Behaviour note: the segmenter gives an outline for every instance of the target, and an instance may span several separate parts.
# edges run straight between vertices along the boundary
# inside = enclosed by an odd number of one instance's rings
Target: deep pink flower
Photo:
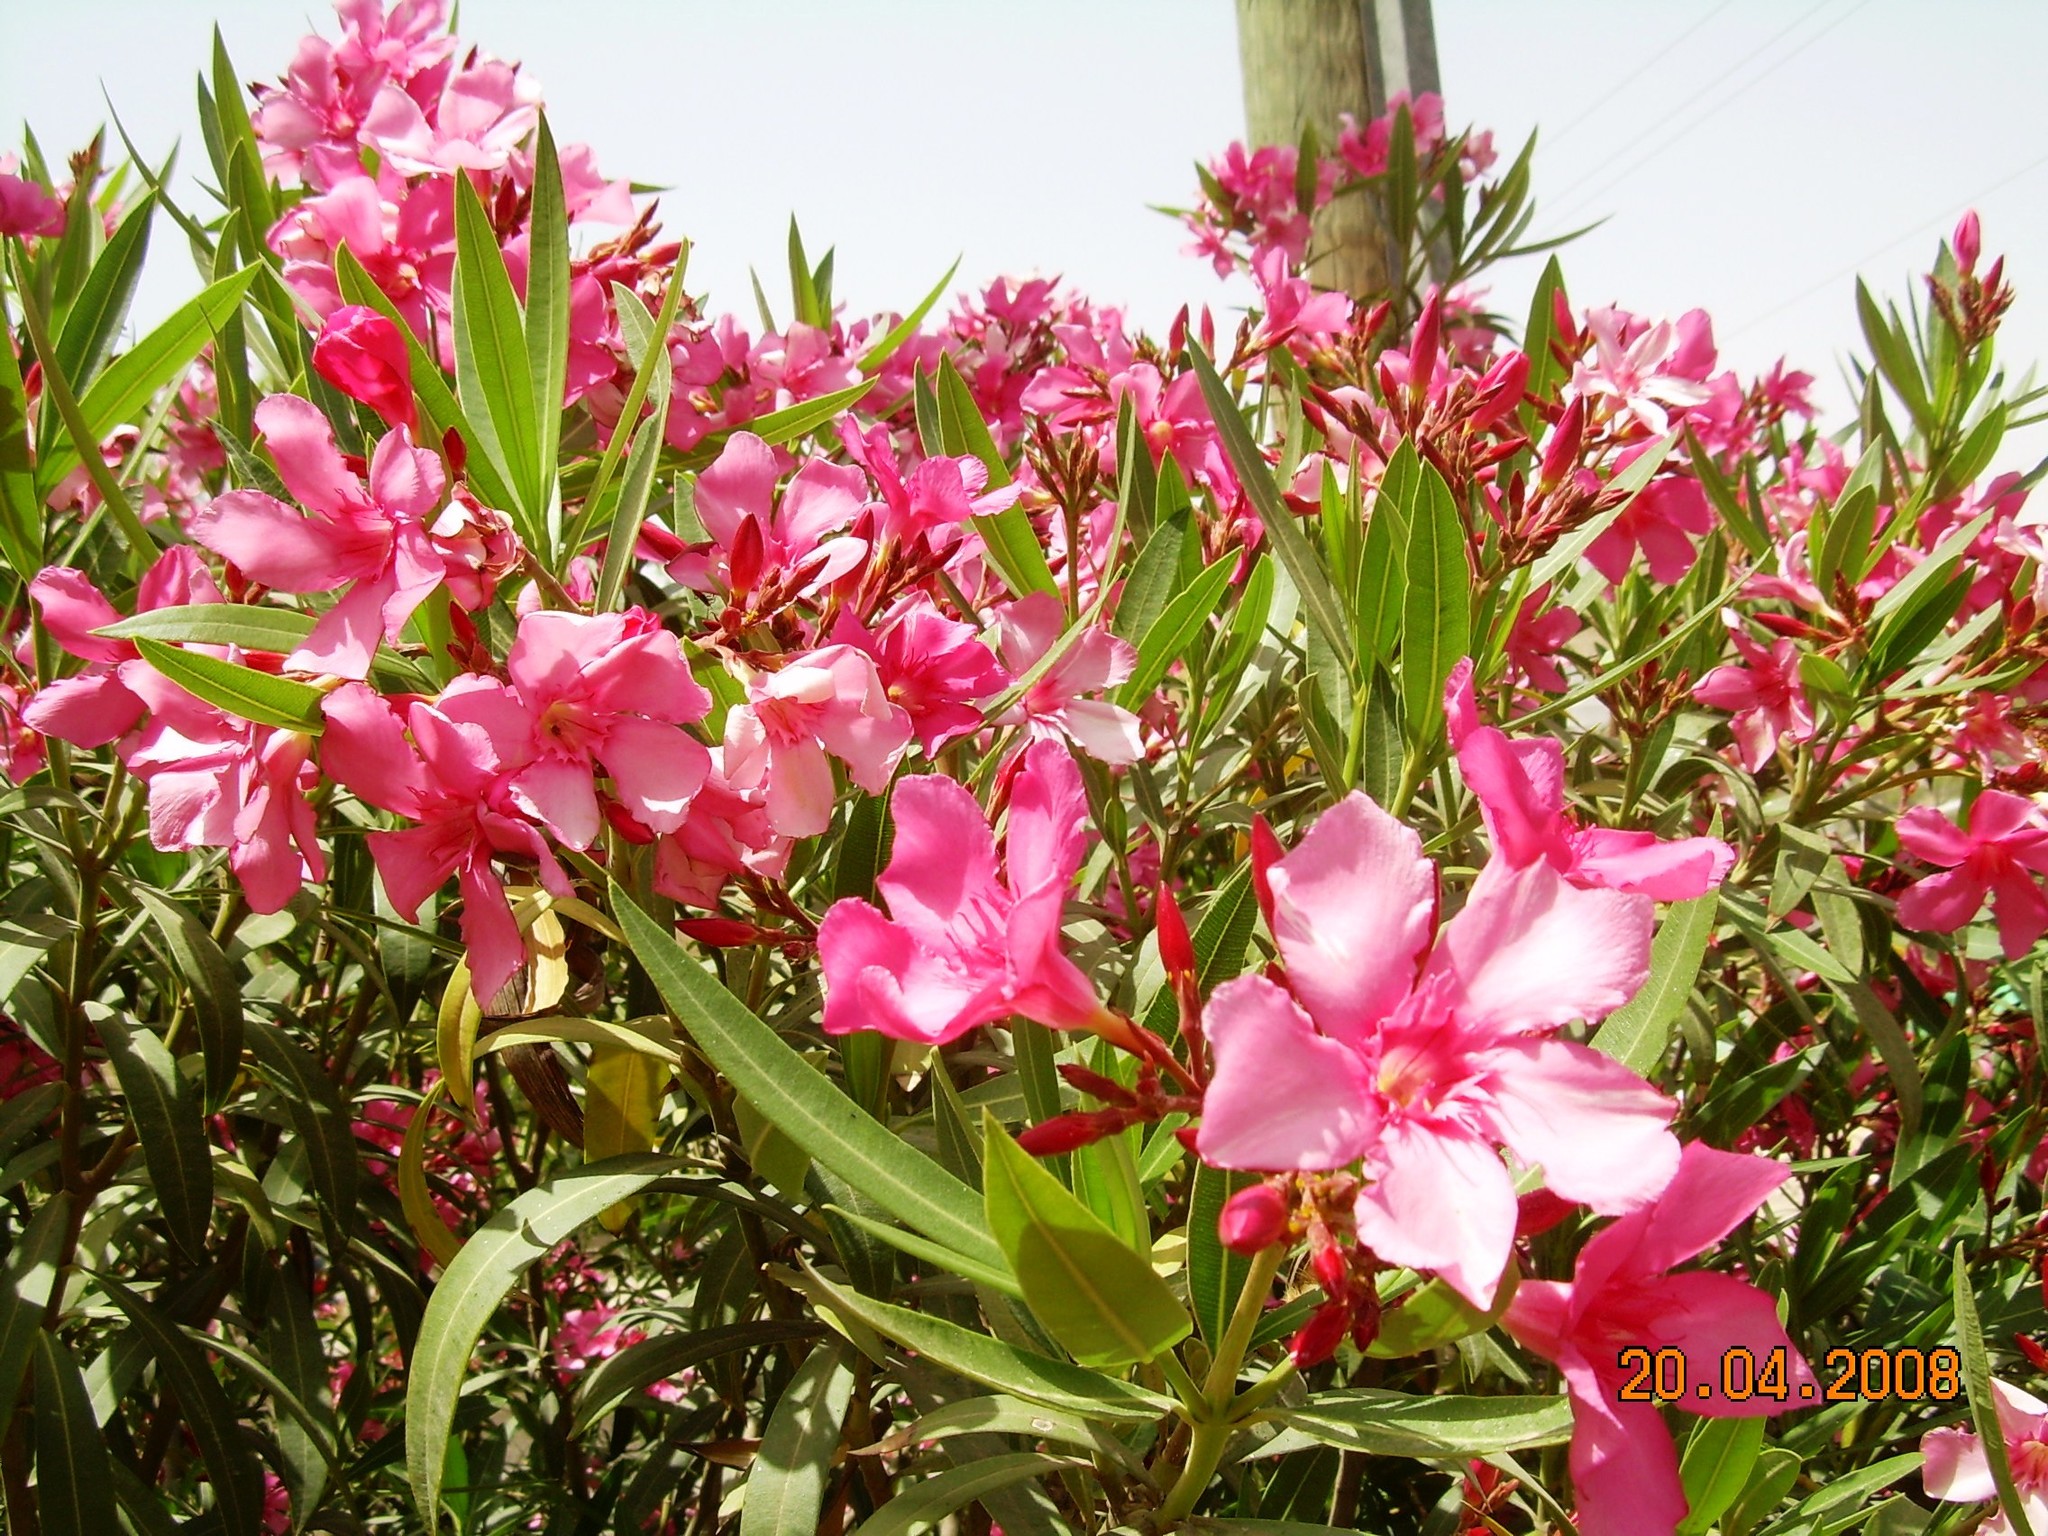
[[[1577,1523],[1584,1536],[1668,1536],[1687,1511],[1674,1451],[1656,1405],[1621,1401],[1618,1391],[1632,1375],[1616,1358],[1623,1347],[1679,1348],[1705,1397],[1688,1390],[1675,1407],[1712,1417],[1765,1417],[1812,1401],[1816,1383],[1808,1364],[1783,1330],[1770,1295],[1731,1275],[1668,1272],[1712,1246],[1749,1215],[1791,1174],[1789,1168],[1763,1158],[1724,1153],[1695,1142],[1686,1146],[1675,1177],[1655,1202],[1618,1220],[1590,1240],[1579,1254],[1573,1282],[1523,1281],[1502,1321],[1521,1344],[1560,1366],[1575,1415],[1570,1465],[1579,1500]],[[1738,1401],[1723,1393],[1721,1363],[1734,1351],[1747,1351],[1760,1379],[1772,1360],[1782,1361],[1786,1400],[1759,1394]]]
[[[1898,896],[1898,920],[1907,927],[1932,932],[1952,932],[1973,919],[1988,897],[1992,902],[2006,959],[2017,960],[2048,930],[2048,900],[2035,876],[2048,874],[2048,819],[2034,802],[2006,791],[1984,790],[1971,806],[1967,833],[1960,831],[1933,807],[1917,806],[1905,812],[1897,826],[1901,849],[1946,871],[1923,878]]]
[[[1293,851],[1264,869],[1270,922],[1290,990],[1261,975],[1219,986],[1202,1015],[1215,1060],[1196,1148],[1212,1165],[1259,1170],[1332,1169],[1362,1158],[1369,1183],[1355,1208],[1360,1240],[1390,1262],[1435,1271],[1478,1306],[1489,1304],[1517,1225],[1515,1185],[1495,1148],[1504,1143],[1556,1193],[1608,1214],[1635,1209],[1661,1189],[1677,1165],[1678,1147],[1667,1127],[1676,1106],[1624,1067],[1586,1047],[1545,1036],[1575,1018],[1595,1022],[1630,998],[1646,977],[1653,905],[1648,897],[1575,887],[1542,862],[1517,870],[1498,857],[1487,864],[1458,915],[1436,928],[1437,876],[1415,833],[1355,791],[1318,819]]]
[[[62,235],[66,225],[65,205],[34,182],[13,174],[15,166],[11,156],[0,164],[0,236],[9,235],[28,237]]]
[[[1798,650],[1790,639],[1777,639],[1768,648],[1749,638],[1735,612],[1724,611],[1731,639],[1743,662],[1715,667],[1693,688],[1698,701],[1735,714],[1731,724],[1743,765],[1754,774],[1769,761],[1781,742],[1798,743],[1812,739],[1816,720],[1800,679]]]
[[[700,908],[715,909],[727,881],[741,874],[771,880],[781,878],[794,842],[777,831],[766,810],[766,791],[761,785],[745,791],[734,788],[723,775],[723,747],[712,747],[708,777],[691,802],[682,828],[660,838],[656,846],[655,889],[659,893]]]
[[[336,7],[344,33],[337,43],[312,34],[302,40],[283,86],[256,86],[259,104],[252,116],[255,135],[265,149],[264,168],[285,181],[297,175],[318,190],[362,172],[359,132],[379,89],[386,84],[417,90],[424,99],[433,99],[458,42],[448,34],[447,0],[399,0],[387,10],[382,0],[338,0]]]
[[[1991,1386],[2013,1483],[2028,1525],[2036,1532],[2048,1530],[2048,1404],[2005,1382],[1993,1378]],[[1999,1496],[1981,1438],[1970,1428],[1956,1426],[1929,1431],[1921,1441],[1923,1487],[1930,1497],[1949,1502],[1988,1503]],[[1985,1536],[2010,1536],[2014,1528],[2001,1507],[1977,1528]]]
[[[1479,724],[1470,659],[1456,663],[1446,684],[1444,703],[1450,737],[1466,784],[1477,797],[1495,856],[1516,868],[1543,861],[1576,885],[1645,894],[1662,901],[1685,901],[1718,886],[1734,863],[1735,849],[1716,838],[1693,837],[1664,841],[1649,832],[1578,826],[1565,812],[1564,745],[1548,735],[1511,739],[1498,729]]]
[[[908,713],[889,699],[873,658],[848,645],[836,644],[789,658],[777,671],[752,674],[747,680],[748,702],[728,712],[724,737],[724,767],[729,783],[742,791],[765,786],[767,817],[778,832],[791,837],[811,837],[826,830],[836,796],[828,753],[844,762],[854,782],[869,794],[883,793],[913,731]]]
[[[369,406],[391,426],[413,427],[415,420],[415,404],[410,375],[410,357],[407,341],[396,325],[379,312],[366,306],[346,305],[327,316],[310,358],[316,373],[343,394]]]
[[[1714,528],[1714,515],[1697,480],[1667,475],[1651,482],[1587,548],[1585,557],[1611,581],[1618,584],[1625,578],[1636,550],[1640,547],[1653,580],[1662,585],[1675,584],[1691,570],[1697,554],[1691,537],[1707,534]]]
[[[655,833],[677,831],[709,768],[709,752],[680,726],[703,717],[712,702],[682,657],[678,637],[642,609],[592,616],[542,610],[524,616],[506,659],[507,674],[530,721],[529,760],[511,776],[509,788],[514,802],[571,847],[588,848],[603,825],[593,777],[600,767],[611,777],[615,798],[636,821]]]
[[[1031,745],[1012,784],[1001,874],[990,823],[967,789],[940,775],[906,778],[891,800],[896,834],[890,865],[876,882],[891,915],[855,898],[836,902],[821,924],[817,944],[825,982],[824,1029],[835,1034],[870,1028],[899,1039],[943,1044],[980,1025],[1018,1014],[1055,1028],[1092,1028],[1109,1019],[1088,978],[1061,953],[1060,931],[1066,899],[1082,857],[1087,808],[1078,769],[1063,745],[1042,741]]]
[[[1112,689],[1130,676],[1137,658],[1133,648],[1102,625],[1090,626],[1037,681],[1004,719],[1005,724],[1027,724],[1036,738],[1065,737],[1102,763],[1131,763],[1144,753],[1139,721],[1131,712],[1106,700],[1081,697]],[[1005,606],[998,615],[999,649],[1003,663],[1013,676],[1022,676],[1059,640],[1067,624],[1062,604],[1049,594],[1035,591]]]
[[[436,702],[412,701],[402,712],[361,683],[345,684],[323,701],[327,727],[321,743],[321,762],[327,774],[366,802],[417,823],[401,831],[370,832],[367,841],[393,908],[408,921],[416,921],[419,905],[455,874],[463,900],[461,931],[469,953],[473,994],[485,1006],[524,963],[525,947],[493,858],[502,853],[536,864],[541,885],[557,896],[573,894],[569,878],[512,793],[511,779],[530,759],[531,721],[510,691],[488,678],[459,677]]]
[[[1021,483],[987,490],[987,467],[976,457],[931,456],[920,461],[906,474],[899,469],[886,427],[875,427],[863,438],[849,426],[843,434],[850,454],[867,469],[882,499],[873,510],[876,543],[909,547],[924,541],[942,548],[954,529],[974,516],[992,515],[1012,505],[1023,492]]]
[[[858,565],[868,555],[866,541],[843,533],[865,505],[867,482],[860,469],[816,459],[805,464],[776,496],[780,468],[773,450],[754,433],[735,432],[715,461],[697,476],[694,509],[718,551],[718,559],[693,550],[670,562],[669,572],[679,581],[702,590],[716,580],[735,581],[729,558],[742,540],[743,526],[753,524],[745,538],[759,550],[752,571],[743,571],[736,584],[750,589],[773,579],[803,594],[820,589]]]
[[[334,272],[337,249],[345,245],[418,336],[440,335],[440,362],[449,369],[455,365],[450,321],[455,253],[452,180],[429,177],[409,184],[387,168],[377,180],[360,174],[341,181],[330,191],[297,203],[269,232],[268,243],[284,260],[284,280],[322,317],[344,304]]]
[[[945,744],[982,726],[983,714],[976,702],[1000,692],[1012,680],[971,626],[945,616],[924,593],[914,593],[899,602],[882,618],[877,632],[870,632],[844,611],[833,632],[833,639],[855,646],[875,659],[888,698],[906,711],[926,757],[935,755]]]
[[[286,661],[289,668],[363,679],[380,640],[399,636],[413,611],[443,580],[444,563],[427,530],[426,521],[441,502],[446,480],[439,455],[417,448],[403,426],[381,438],[372,456],[367,484],[348,467],[319,408],[298,397],[277,394],[259,404],[254,417],[285,484],[310,517],[256,490],[226,492],[193,518],[190,531],[198,542],[222,555],[253,580],[281,591],[310,594],[353,584]]]
[[[362,137],[389,164],[409,175],[470,171],[489,172],[502,169],[539,121],[540,95],[533,82],[520,76],[515,67],[495,59],[474,57],[449,73],[437,97],[424,103],[396,85],[386,84],[378,92],[362,125]]]

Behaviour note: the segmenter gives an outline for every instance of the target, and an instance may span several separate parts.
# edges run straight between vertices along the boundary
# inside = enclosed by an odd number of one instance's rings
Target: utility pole
[[[1304,128],[1312,126],[1326,153],[1337,144],[1340,114],[1349,112],[1362,124],[1384,113],[1389,97],[1405,91],[1411,96],[1440,89],[1430,0],[1236,0],[1248,137],[1252,146],[1299,144]],[[1308,275],[1321,286],[1362,296],[1386,292],[1388,265],[1377,207],[1370,196],[1348,195],[1335,200],[1315,218],[1313,242],[1318,256]]]

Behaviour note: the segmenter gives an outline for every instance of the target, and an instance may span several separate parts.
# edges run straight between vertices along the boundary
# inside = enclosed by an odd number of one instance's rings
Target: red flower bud
[[[2017,1334],[2014,1341],[2018,1349],[2037,1371],[2048,1371],[2048,1350],[2032,1337],[2025,1334]]]
[[[1440,345],[1442,317],[1442,296],[1440,290],[1433,290],[1421,311],[1409,353],[1408,386],[1411,400],[1418,404],[1426,398],[1435,373]]]
[[[1311,1256],[1311,1269],[1326,1294],[1334,1299],[1341,1299],[1349,1292],[1350,1267],[1340,1250],[1332,1243],[1327,1242],[1315,1248]]]
[[[1160,960],[1169,977],[1192,976],[1197,972],[1197,959],[1185,920],[1170,889],[1163,882],[1158,888],[1155,904],[1155,914]]]
[[[757,943],[765,933],[753,924],[741,920],[714,917],[684,920],[678,923],[679,930],[699,942],[715,947],[736,947]]]
[[[1289,1352],[1297,1369],[1305,1370],[1330,1358],[1349,1329],[1350,1319],[1348,1306],[1340,1302],[1332,1301],[1321,1306],[1294,1336],[1289,1345]]]
[[[415,420],[415,405],[410,379],[410,355],[408,345],[398,326],[379,312],[366,306],[351,305],[338,308],[327,319],[312,352],[312,365],[321,378],[343,394],[370,407],[391,426],[412,427]]]
[[[1547,1189],[1539,1188],[1519,1197],[1515,1234],[1518,1238],[1535,1235],[1555,1226],[1574,1210],[1573,1203],[1563,1199]]]
[[[1017,1138],[1020,1147],[1035,1158],[1071,1152],[1091,1144],[1121,1128],[1121,1118],[1113,1113],[1095,1112],[1070,1112],[1052,1118],[1024,1130]]]
[[[1227,1200],[1218,1218],[1218,1237],[1224,1246],[1234,1252],[1249,1256],[1284,1239],[1287,1233],[1290,1214],[1288,1200],[1271,1184],[1263,1182],[1238,1191]]]
[[[1981,253],[1981,228],[1978,213],[1973,209],[1965,212],[1955,228],[1952,241],[1958,269],[1964,275],[1972,274]]]
[[[1474,430],[1486,431],[1519,406],[1525,394],[1530,365],[1527,354],[1513,350],[1497,361],[1481,380],[1471,417]]]
[[[1575,397],[1565,411],[1544,450],[1538,484],[1547,489],[1562,483],[1574,468],[1583,443],[1586,411],[1583,396]]]
[[[1263,817],[1255,817],[1250,837],[1254,887],[1257,900],[1270,930],[1274,922],[1274,904],[1268,876],[1269,867],[1284,857],[1285,851]]]
[[[757,519],[751,515],[742,519],[735,533],[728,559],[728,575],[732,591],[737,594],[749,593],[761,575],[765,554],[763,531]]]

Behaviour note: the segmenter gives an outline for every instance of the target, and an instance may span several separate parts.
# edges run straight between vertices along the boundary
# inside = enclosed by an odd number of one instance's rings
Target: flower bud
[[[1257,900],[1270,930],[1274,922],[1274,905],[1269,880],[1269,868],[1284,857],[1285,851],[1263,817],[1255,817],[1250,837],[1254,888]]]
[[[1539,1188],[1520,1196],[1517,1202],[1516,1238],[1532,1236],[1548,1230],[1563,1220],[1575,1208],[1574,1204],[1544,1188]]]
[[[1017,1138],[1018,1145],[1031,1156],[1040,1157],[1069,1153],[1091,1144],[1121,1128],[1122,1118],[1114,1112],[1067,1112],[1025,1129]]]
[[[1575,465],[1583,444],[1586,410],[1583,395],[1574,398],[1564,412],[1544,451],[1538,483],[1546,490],[1559,485],[1566,479]]]
[[[1519,351],[1511,351],[1495,362],[1480,381],[1470,420],[1474,430],[1488,430],[1519,406],[1525,394],[1530,365],[1528,355]]]
[[[1349,1309],[1344,1303],[1332,1301],[1320,1306],[1289,1343],[1289,1353],[1297,1369],[1305,1370],[1330,1358],[1347,1333],[1350,1322]]]
[[[1311,1256],[1311,1269],[1326,1294],[1334,1299],[1342,1298],[1349,1292],[1350,1266],[1334,1243],[1327,1241],[1315,1248]]]
[[[1238,1191],[1227,1200],[1218,1217],[1218,1236],[1223,1246],[1239,1254],[1250,1255],[1283,1240],[1287,1232],[1290,1214],[1288,1200],[1273,1184],[1263,1182]]]
[[[1440,345],[1442,318],[1442,290],[1432,290],[1419,316],[1409,354],[1408,384],[1411,400],[1418,404],[1426,397],[1435,373]]]
[[[343,394],[370,407],[391,426],[413,427],[416,407],[411,386],[409,348],[397,325],[373,308],[357,305],[339,307],[327,319],[312,352],[312,365],[321,378]]]
[[[1159,886],[1155,902],[1155,914],[1160,960],[1169,977],[1195,974],[1197,970],[1197,959],[1186,923],[1170,888],[1163,883]]]
[[[2014,1339],[2015,1344],[2021,1353],[2037,1371],[2048,1371],[2048,1350],[2032,1337],[2025,1334],[2015,1334]]]
[[[1954,229],[1952,243],[1959,272],[1965,275],[1972,274],[1981,253],[1981,228],[1978,213],[1973,209],[1965,212]]]

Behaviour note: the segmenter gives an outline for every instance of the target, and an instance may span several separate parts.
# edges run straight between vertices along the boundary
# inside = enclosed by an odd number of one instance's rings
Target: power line
[[[1672,39],[1656,52],[1623,73],[1619,82],[1550,136],[1550,144],[1555,145],[1624,93],[1655,65],[1661,62],[1686,41],[1734,4],[1736,0],[1723,1]]]
[[[1937,213],[1918,222],[1898,235],[1770,309],[1754,316],[1724,334],[1724,340],[1731,340],[1750,331],[1855,273],[1870,262],[1943,222],[1947,214]],[[2048,153],[2043,155],[1949,207],[1968,208],[2048,164]]]

